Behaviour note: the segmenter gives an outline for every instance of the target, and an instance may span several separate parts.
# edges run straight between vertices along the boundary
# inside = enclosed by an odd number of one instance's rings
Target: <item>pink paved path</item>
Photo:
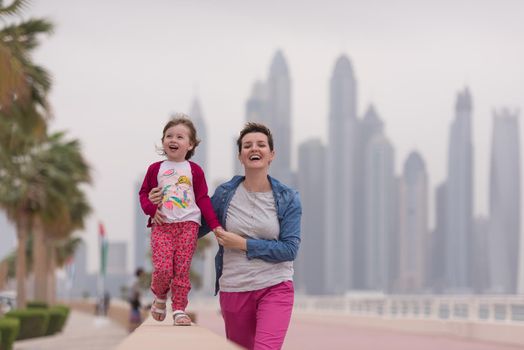
[[[315,318],[309,315],[294,314],[292,322],[284,346],[283,350],[303,350],[308,349],[331,350],[452,350],[511,350],[524,349],[523,347],[499,344],[467,341],[456,338],[452,338],[418,335],[382,330],[361,328],[345,324],[334,319],[330,320],[321,317]],[[224,335],[223,324],[218,312],[198,310],[198,323],[221,335]]]

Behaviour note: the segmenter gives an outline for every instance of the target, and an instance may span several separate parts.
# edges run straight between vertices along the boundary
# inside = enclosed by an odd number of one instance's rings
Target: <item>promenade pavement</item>
[[[407,333],[359,327],[349,324],[348,319],[343,316],[335,316],[315,315],[298,312],[294,312],[291,323],[284,345],[282,350],[306,350],[310,349],[333,350],[346,350],[350,349],[361,350],[443,350],[522,350],[523,347],[491,343],[470,341],[457,338],[432,336],[428,335],[416,335]],[[208,309],[198,310],[199,324],[225,337],[223,322],[217,310]]]
[[[490,343],[470,341],[457,338],[425,335],[417,335],[406,333],[360,327],[350,324],[344,316],[326,316],[295,312],[286,339],[283,350],[305,350],[309,349],[338,350],[354,349],[359,350],[442,350],[513,350],[524,349],[523,347]],[[57,335],[15,342],[14,350],[61,350],[65,349],[86,350],[100,350],[113,349],[129,335],[126,329],[110,320],[98,318],[92,315],[76,311],[72,311],[67,324],[63,332]],[[206,307],[191,309],[197,313],[197,321],[199,326],[204,327],[221,336],[225,336],[223,321],[217,309]]]
[[[125,328],[107,318],[99,317],[89,314],[72,310],[66,325],[61,333],[52,336],[16,341],[14,345],[14,350],[68,350],[72,349],[79,350],[105,350],[115,348],[129,333]]]

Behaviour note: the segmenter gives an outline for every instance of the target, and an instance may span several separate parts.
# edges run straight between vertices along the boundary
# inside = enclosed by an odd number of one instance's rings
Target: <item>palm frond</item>
[[[15,99],[25,99],[29,94],[29,87],[25,77],[23,65],[13,56],[8,48],[0,42],[0,73],[2,77],[0,80],[0,110],[8,110]]]
[[[0,1],[0,16],[9,15],[11,16],[20,14],[23,10],[27,8],[30,2],[29,0],[15,0],[8,6],[3,7],[3,1]]]
[[[13,57],[20,61],[23,65],[31,63],[31,53],[40,43],[40,36],[44,34],[51,34],[53,31],[53,23],[45,19],[32,19],[20,23],[12,24],[6,26],[0,29],[0,41],[5,47],[9,49]]]

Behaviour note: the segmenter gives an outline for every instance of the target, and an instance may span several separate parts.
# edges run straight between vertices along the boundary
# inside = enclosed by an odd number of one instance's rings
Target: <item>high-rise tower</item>
[[[325,294],[325,283],[319,283],[319,278],[324,275],[325,261],[325,227],[325,198],[323,189],[325,185],[325,173],[318,169],[325,169],[325,147],[319,139],[311,139],[301,144],[298,153],[298,175],[297,187],[300,193],[302,208],[302,218],[301,245],[295,265],[295,275],[294,279],[297,291],[309,294]]]
[[[352,260],[353,240],[354,158],[355,139],[357,124],[356,109],[356,83],[351,64],[347,56],[341,56],[337,61],[330,82],[330,102],[326,173],[326,267],[325,272],[327,293],[344,293],[353,287],[353,264]]]
[[[287,63],[282,51],[278,50],[272,61],[267,82],[267,124],[273,134],[276,157],[271,165],[270,170],[271,175],[275,177],[285,184],[293,186],[293,181],[291,167],[291,141],[292,137],[291,130],[291,80]]]
[[[197,163],[203,169],[205,174],[207,174],[206,170],[209,169],[208,163],[207,150],[207,146],[209,143],[206,124],[203,117],[202,110],[199,100],[195,98],[191,107],[190,111],[189,116],[193,123],[196,129],[198,138],[201,142],[195,151],[195,153],[191,160]]]
[[[369,178],[366,184],[366,240],[365,244],[366,258],[365,268],[366,272],[366,286],[370,289],[386,292],[392,283],[390,271],[393,237],[396,233],[394,224],[395,220],[394,216],[396,204],[395,188],[396,184],[394,172],[394,151],[392,145],[386,137],[380,134],[371,140],[366,153],[366,171]]]
[[[471,287],[470,274],[473,214],[473,148],[471,137],[472,99],[469,91],[466,87],[457,97],[455,108],[455,116],[450,129],[450,138],[448,152],[448,172],[446,198],[447,202],[446,229],[446,288],[448,292],[469,292]]]
[[[419,293],[425,288],[426,264],[426,251],[428,235],[428,179],[424,161],[418,152],[411,152],[404,165],[404,170],[402,178],[401,193],[401,206],[400,251],[399,287],[402,292]]]
[[[490,217],[489,242],[491,271],[490,276],[491,292],[511,294],[516,293],[519,258],[520,234],[520,213],[521,207],[520,202],[520,148],[518,115],[506,109],[494,112],[491,157],[490,180],[490,205],[489,209]]]
[[[369,176],[366,165],[366,154],[370,143],[374,136],[381,134],[383,130],[383,124],[374,106],[371,104],[365,113],[363,118],[358,124],[358,132],[356,136],[354,176],[354,202],[358,204],[354,206],[353,236],[354,244],[354,248],[352,254],[354,267],[354,283],[353,287],[357,289],[366,289],[366,230],[367,196],[367,183]]]

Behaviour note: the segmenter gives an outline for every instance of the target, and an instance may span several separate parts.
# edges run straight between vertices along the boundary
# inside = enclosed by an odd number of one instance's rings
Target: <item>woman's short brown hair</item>
[[[185,159],[188,160],[194,155],[196,148],[201,141],[197,138],[197,134],[196,129],[193,123],[186,114],[182,113],[176,113],[172,118],[172,119],[168,121],[164,127],[161,140],[163,142],[167,130],[172,127],[180,124],[184,125],[189,129],[190,133],[189,132],[190,141],[193,145],[193,148],[187,152]],[[165,153],[163,150],[162,154],[165,155]]]
[[[237,144],[239,153],[241,152],[242,140],[245,135],[249,133],[254,133],[258,132],[262,133],[266,135],[268,139],[268,143],[271,151],[273,151],[274,147],[273,139],[272,134],[269,128],[263,124],[254,122],[248,122],[240,132],[240,134],[237,140]]]

